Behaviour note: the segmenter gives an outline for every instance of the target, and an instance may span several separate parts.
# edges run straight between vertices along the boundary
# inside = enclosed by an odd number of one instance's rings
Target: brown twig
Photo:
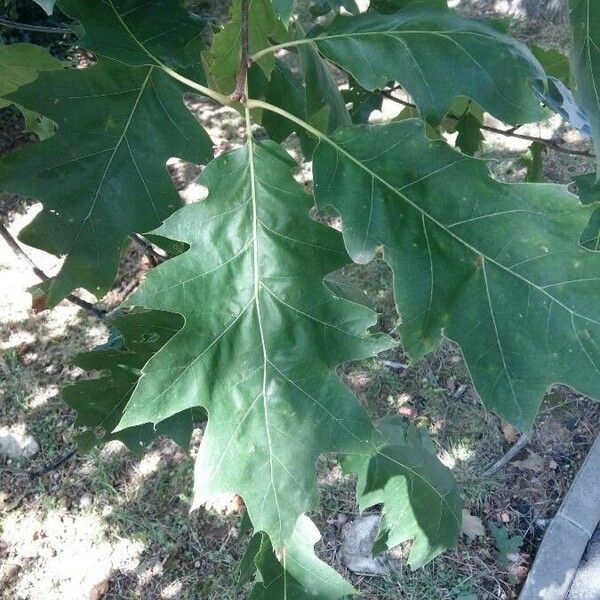
[[[523,434],[518,441],[495,463],[484,472],[484,477],[491,477],[503,467],[514,459],[526,446],[530,442],[530,438]]]
[[[55,470],[59,468],[63,464],[75,456],[77,452],[77,448],[74,448],[61,457],[60,457],[51,463],[40,469],[36,470],[30,470],[28,474],[32,478],[39,477]]]
[[[20,260],[29,265],[37,277],[43,281],[47,281],[51,278],[36,265],[33,261],[23,250],[4,225],[0,222],[0,235],[6,242]],[[103,317],[108,313],[103,309],[97,307],[73,294],[69,294],[67,298],[70,302],[91,313],[98,317]]]
[[[506,130],[486,125],[481,125],[482,130],[502,135],[508,137],[512,137],[533,142],[539,142],[556,151],[562,153],[587,157],[596,159],[596,155],[588,151],[576,150],[565,147],[550,139],[538,137],[517,133],[515,127]],[[397,103],[410,108],[418,108],[415,104],[401,99],[392,95],[392,91],[399,88],[394,88],[391,90],[385,90],[382,92],[383,96]],[[448,117],[454,120],[459,120],[458,116],[449,113]]]
[[[241,28],[241,36],[242,38],[240,64],[236,81],[236,86],[231,96],[231,100],[242,102],[246,101],[247,73],[252,63],[250,58],[249,41],[249,10],[250,0],[241,0],[241,15],[242,19]]]
[[[40,477],[57,469],[77,454],[77,449],[76,447],[47,465],[37,469],[22,469],[6,467],[0,467],[0,470],[16,476],[26,476],[32,478]]]
[[[0,26],[13,29],[23,30],[43,33],[62,34],[69,34],[73,32],[70,29],[66,28],[34,25],[12,21],[4,18],[0,18]]]

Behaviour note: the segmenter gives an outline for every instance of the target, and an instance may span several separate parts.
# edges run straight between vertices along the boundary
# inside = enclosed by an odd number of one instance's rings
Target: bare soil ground
[[[193,459],[203,432],[197,429],[191,450],[183,450],[166,440],[157,441],[142,457],[134,457],[116,442],[84,456],[77,455],[46,473],[39,473],[67,454],[72,447],[75,414],[57,396],[61,386],[84,374],[70,364],[74,354],[107,340],[105,323],[65,301],[52,312],[32,313],[27,288],[38,280],[0,241],[0,425],[34,436],[41,448],[34,458],[18,462],[0,458],[0,598],[23,600],[144,599],[231,600],[244,597],[246,590],[234,591],[234,571],[248,541],[238,533],[242,507],[238,498],[228,498],[189,515]],[[391,558],[395,574],[388,577],[365,577],[348,572],[339,558],[343,527],[357,516],[352,479],[342,475],[334,457],[324,456],[318,462],[322,506],[313,517],[324,535],[317,552],[351,580],[366,600],[507,600],[515,598],[543,534],[600,427],[600,406],[560,386],[548,391],[530,445],[510,464],[490,478],[484,471],[516,441],[516,433],[484,409],[470,382],[459,351],[449,341],[419,364],[411,366],[400,348],[378,358],[344,365],[339,373],[375,416],[398,414],[428,428],[438,448],[440,458],[452,469],[460,485],[470,526],[456,548],[415,573],[404,567],[402,547]],[[368,290],[381,316],[381,327],[391,331],[399,320],[392,303],[390,270],[377,259],[365,267],[351,266],[347,272]],[[196,100],[191,103],[212,135],[219,153],[239,143],[243,131],[240,120],[231,112]],[[487,135],[484,154],[497,178],[520,181],[525,174],[514,162],[528,143],[500,136]],[[151,266],[142,249],[134,245],[124,257],[118,279],[103,304],[112,309]],[[546,180],[568,183],[574,174],[589,170],[590,162],[551,151],[545,161]],[[521,37],[562,48],[566,40],[564,26],[545,24],[543,28],[517,21],[513,27]],[[15,235],[40,207],[5,196],[0,202],[2,217]],[[546,123],[522,130],[587,147],[587,143],[553,118]],[[0,112],[0,141],[4,152],[23,141],[14,112]],[[187,202],[202,198],[202,189],[185,185],[199,169],[175,162],[170,168]],[[501,556],[491,526],[501,527],[517,542],[509,557]],[[51,274],[59,265],[59,260],[36,250],[28,251],[38,265]],[[483,7],[463,2],[459,8],[481,17]],[[304,168],[298,177],[310,187],[310,170]],[[488,3],[489,16],[502,3]],[[395,106],[385,105],[386,117],[394,113]],[[293,139],[288,149],[297,152]]]

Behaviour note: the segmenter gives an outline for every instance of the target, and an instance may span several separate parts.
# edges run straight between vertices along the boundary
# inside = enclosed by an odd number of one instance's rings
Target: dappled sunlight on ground
[[[70,515],[64,508],[50,511],[42,517],[31,513],[11,513],[4,518],[0,542],[9,548],[8,561],[17,560],[21,563],[22,573],[13,589],[14,597],[25,598],[43,598],[47,600],[58,600],[82,598],[82,590],[92,590],[107,580],[111,573],[116,570],[125,573],[132,572],[139,566],[139,558],[145,546],[136,540],[114,538],[110,541],[105,534],[105,525],[102,519],[93,513]]]

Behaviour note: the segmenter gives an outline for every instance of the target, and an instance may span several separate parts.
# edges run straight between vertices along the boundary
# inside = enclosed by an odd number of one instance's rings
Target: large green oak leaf
[[[315,461],[320,452],[368,452],[372,425],[364,410],[336,374],[335,368],[340,362],[372,355],[392,344],[388,337],[364,331],[375,323],[374,313],[364,306],[336,297],[323,284],[323,277],[348,261],[339,232],[309,219],[310,198],[292,178],[290,157],[272,142],[260,144],[250,140],[245,147],[222,155],[209,164],[199,181],[210,190],[206,201],[186,207],[168,219],[156,234],[189,244],[191,249],[154,269],[127,304],[179,313],[186,319],[183,328],[147,363],[118,428],[159,422],[190,407],[203,406],[210,416],[196,461],[194,506],[216,493],[237,492],[243,497],[255,529],[267,533],[276,549],[290,536],[299,515],[316,506]]]
[[[475,386],[486,406],[523,430],[529,431],[545,390],[560,381],[594,398],[600,398],[600,255],[580,246],[578,242],[595,206],[583,206],[564,186],[544,184],[503,184],[490,177],[485,163],[454,151],[442,141],[426,138],[423,122],[413,119],[380,126],[354,126],[342,129],[320,143],[313,160],[315,193],[319,206],[332,205],[341,213],[346,248],[356,262],[369,262],[379,245],[384,247],[385,259],[394,271],[395,298],[402,319],[401,330],[404,347],[414,360],[435,348],[443,334],[460,345]]]
[[[484,23],[466,19],[446,10],[423,6],[409,9],[390,15],[368,13],[352,16],[338,16],[328,28],[316,28],[310,36],[324,56],[352,75],[361,86],[368,90],[380,89],[397,80],[412,97],[424,117],[436,123],[441,120],[456,97],[465,96],[475,101],[494,116],[508,123],[520,123],[540,120],[544,116],[532,85],[536,80],[547,81],[542,68],[526,46]],[[296,40],[293,44],[302,45],[310,40]]]
[[[154,66],[131,68],[113,61],[101,60],[90,69],[42,73],[37,80],[8,96],[11,101],[52,119],[58,126],[58,132],[50,138],[5,156],[0,163],[0,188],[5,191],[35,198],[44,204],[44,210],[21,233],[20,238],[24,243],[66,258],[61,270],[48,287],[47,304],[53,306],[75,288],[84,287],[98,296],[105,294],[114,279],[122,247],[129,234],[154,228],[180,206],[181,201],[167,171],[166,162],[172,156],[195,162],[206,162],[212,155],[212,142],[183,102],[184,87]]]

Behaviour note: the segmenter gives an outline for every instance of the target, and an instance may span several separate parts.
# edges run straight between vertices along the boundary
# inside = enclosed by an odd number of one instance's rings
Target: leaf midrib
[[[260,288],[262,287],[277,300],[308,318],[315,318],[284,302],[276,295],[261,281],[260,270],[260,255],[258,226],[264,227],[258,216],[258,202],[256,190],[257,177],[255,172],[254,155],[254,143],[250,128],[249,115],[247,115],[248,136],[247,140],[248,158],[248,168],[250,180],[250,197],[252,210],[253,252],[253,296],[234,320],[235,323],[254,302],[259,328],[259,332],[263,357],[263,378],[261,395],[263,400],[263,409],[266,435],[269,451],[269,463],[271,471],[271,484],[280,522],[280,535],[282,530],[281,515],[277,494],[274,483],[273,460],[277,458],[273,448],[269,424],[269,410],[266,391],[267,373],[269,365],[285,379],[315,403],[334,420],[353,438],[359,443],[363,442],[323,405],[296,382],[283,373],[268,357],[267,345],[262,324],[262,317],[260,301]],[[447,499],[430,480],[407,464],[402,463],[396,459],[386,454],[376,447],[372,447],[371,450],[399,465],[414,477],[421,480],[440,500],[459,525],[458,519]],[[253,401],[254,406],[258,398]],[[328,326],[334,325],[323,323]]]
[[[73,240],[67,254],[71,254],[81,235],[86,224],[92,217],[107,175],[113,163],[115,157],[124,140],[127,141],[126,136],[141,99],[154,69],[154,66],[149,66],[147,75],[139,89],[139,92],[136,98],[122,132],[117,141],[107,162],[96,190],[92,203]],[[151,200],[154,210],[156,211],[153,201]],[[131,154],[133,160],[135,165],[135,160]]]
[[[263,409],[265,417],[265,425],[269,450],[269,462],[271,470],[272,487],[280,522],[280,534],[281,532],[281,514],[275,489],[273,472],[272,467],[273,457],[277,458],[272,449],[272,444],[268,419],[268,408],[266,390],[267,365],[271,365],[276,371],[315,403],[335,420],[345,429],[347,433],[359,443],[363,442],[328,410],[310,394],[281,371],[277,367],[268,357],[265,338],[263,329],[259,294],[260,286],[264,287],[272,296],[290,308],[309,318],[314,318],[285,303],[274,294],[260,279],[260,266],[258,226],[259,221],[257,214],[256,177],[254,163],[254,144],[251,129],[250,112],[247,107],[245,111],[246,118],[249,171],[251,187],[253,242],[253,267],[254,289],[253,299],[255,304],[263,353]],[[458,517],[454,513],[445,495],[439,492],[436,486],[424,476],[410,466],[399,461],[383,453],[377,448],[372,448],[378,455],[386,457],[399,465],[412,475],[425,483],[447,508],[459,525]]]
[[[267,347],[263,327],[259,293],[261,284],[260,277],[260,266],[257,199],[254,157],[254,143],[251,125],[250,109],[246,108],[245,113],[248,159],[250,183],[250,191],[252,214],[253,276],[253,298],[256,312],[263,358],[262,396],[265,430],[269,453],[269,464],[271,485],[279,522],[279,536],[280,540],[283,528],[278,496],[275,485],[274,469],[273,460],[275,456],[273,449],[269,420],[269,413],[266,390],[267,386],[267,365],[268,361]]]

